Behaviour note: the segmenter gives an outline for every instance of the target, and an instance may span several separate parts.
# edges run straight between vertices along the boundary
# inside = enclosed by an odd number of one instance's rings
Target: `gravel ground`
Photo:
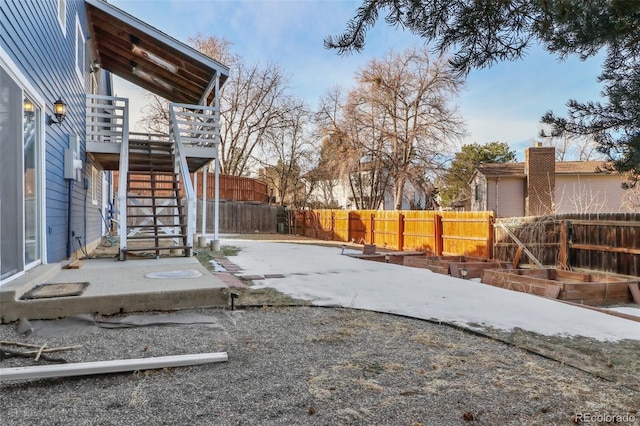
[[[372,312],[333,308],[281,307],[240,310],[230,319],[222,310],[194,310],[186,311],[218,317],[222,327],[215,329],[198,326],[156,326],[122,329],[97,329],[91,334],[46,338],[48,347],[82,345],[82,349],[58,354],[71,362],[93,361],[226,351],[230,361],[201,366],[117,374],[0,383],[1,425],[122,425],[145,424],[177,425],[190,424],[215,425],[446,425],[469,424],[496,425],[533,425],[574,424],[582,419],[598,421],[597,415],[626,415],[619,424],[637,424],[640,417],[640,390],[607,381],[585,372],[498,341],[444,325]],[[16,334],[13,325],[1,325],[0,340],[19,340],[41,345],[45,338],[32,336],[25,340]],[[13,358],[0,362],[1,367],[32,365],[34,360]]]

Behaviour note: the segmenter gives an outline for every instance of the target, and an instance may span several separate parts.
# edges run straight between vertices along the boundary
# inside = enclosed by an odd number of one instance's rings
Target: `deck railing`
[[[195,231],[196,203],[196,196],[191,179],[187,159],[187,153],[193,157],[194,149],[188,152],[186,148],[207,148],[206,155],[210,155],[211,148],[215,149],[216,157],[219,141],[219,108],[196,105],[169,103],[170,121],[168,135],[162,134],[138,133],[129,132],[129,103],[127,98],[98,95],[86,95],[86,136],[87,146],[92,145],[94,149],[101,145],[108,150],[97,149],[101,152],[119,152],[119,171],[129,171],[129,138],[149,140],[171,140],[175,145],[175,172],[179,174],[186,200],[187,228],[187,244],[193,246],[193,235]],[[125,249],[127,245],[126,231],[127,217],[126,207],[127,203],[127,172],[120,172],[118,178],[118,232],[120,236],[120,248]]]
[[[115,97],[90,94],[86,96],[86,118],[87,122],[86,131],[86,142],[105,143],[121,143],[128,140],[125,135],[129,130],[128,98]]]
[[[184,104],[170,103],[169,107],[170,117],[170,137],[174,141],[176,152],[175,159],[176,172],[180,173],[186,200],[187,228],[187,245],[193,245],[193,237],[196,227],[196,216],[197,200],[186,160],[185,145],[201,147],[217,147],[219,142],[219,108]]]

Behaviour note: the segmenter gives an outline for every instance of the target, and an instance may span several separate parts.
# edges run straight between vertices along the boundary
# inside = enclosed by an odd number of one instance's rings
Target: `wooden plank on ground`
[[[589,306],[568,301],[560,301],[560,302],[579,307],[595,311],[614,316],[634,321],[640,322],[640,316],[636,316],[616,311],[608,309],[599,308],[594,306]]]
[[[226,352],[213,353],[195,354],[133,359],[63,364],[5,368],[0,369],[0,382],[4,381],[47,378],[102,374],[132,371],[198,365],[209,363],[225,362],[229,359]]]
[[[72,261],[63,267],[65,269],[79,269],[82,265],[83,264],[79,261],[81,260],[76,260]]]

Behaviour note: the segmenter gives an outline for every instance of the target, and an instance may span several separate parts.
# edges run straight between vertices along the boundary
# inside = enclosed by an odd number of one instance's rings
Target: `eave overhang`
[[[98,56],[100,67],[171,102],[189,104],[214,105],[215,95],[215,80],[218,75],[220,88],[229,76],[229,68],[102,0],[85,0],[91,36]]]

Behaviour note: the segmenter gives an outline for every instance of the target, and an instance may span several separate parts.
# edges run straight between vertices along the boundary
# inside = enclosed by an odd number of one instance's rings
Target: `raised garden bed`
[[[430,256],[428,257],[408,257],[404,259],[404,265],[406,266],[429,269],[434,272],[461,278],[462,277],[461,270],[466,269],[466,274],[465,278],[469,279],[474,278],[480,278],[484,269],[502,269],[506,268],[506,263],[482,258],[467,256]]]
[[[404,265],[404,259],[408,257],[423,257],[426,253],[423,251],[392,251],[383,249],[382,251],[378,251],[375,244],[365,244],[363,247],[363,254],[351,253],[346,255],[360,259]]]
[[[523,269],[501,270],[485,270],[482,279],[483,283],[495,286],[575,303],[593,306],[602,306],[629,303],[633,302],[630,286],[638,286],[638,280],[609,276],[602,274],[574,272],[551,268],[547,269]]]

